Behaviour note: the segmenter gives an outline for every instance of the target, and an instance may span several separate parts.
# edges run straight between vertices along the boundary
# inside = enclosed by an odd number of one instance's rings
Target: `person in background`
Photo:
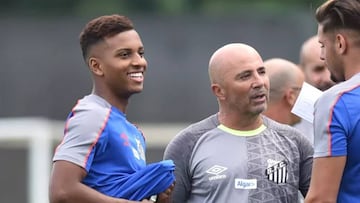
[[[211,83],[211,90],[217,99],[219,107],[218,112],[184,129],[173,138],[165,149],[164,159],[172,159],[176,166],[175,172],[176,182],[171,198],[173,203],[196,203],[200,202],[215,203],[224,202],[228,203],[243,202],[297,202],[299,189],[305,195],[309,187],[313,152],[311,145],[297,130],[287,125],[281,124],[261,115],[267,107],[269,92],[269,79],[261,57],[253,47],[242,43],[232,43],[219,48],[211,57],[208,70]]]
[[[322,91],[326,90],[333,86],[335,83],[330,77],[330,73],[325,64],[323,60],[320,59],[321,50],[317,35],[315,35],[307,39],[303,44],[300,50],[299,65],[302,69],[305,75],[305,81],[309,84],[317,88]],[[293,126],[301,131],[313,145],[314,133],[313,124],[303,119],[298,123]]]
[[[316,19],[318,23],[318,39],[321,45],[321,53],[320,57],[325,63],[330,72],[332,77],[339,83],[324,92],[315,104],[314,123],[314,161],[311,179],[311,186],[305,201],[306,203],[333,202],[360,202],[360,108],[359,104],[360,98],[360,0],[330,0],[323,3],[316,11]]]
[[[110,15],[96,18],[87,23],[80,35],[80,43],[84,59],[91,73],[93,84],[92,92],[78,101],[67,118],[63,140],[58,146],[53,157],[53,167],[50,182],[49,198],[51,203],[107,203],[154,202],[147,199],[157,197],[158,202],[167,202],[173,187],[171,176],[171,164],[146,167],[145,152],[146,148],[144,136],[138,128],[126,119],[126,109],[130,98],[133,94],[140,93],[143,89],[144,76],[147,69],[147,63],[144,56],[144,47],[142,41],[133,24],[127,17],[118,15]],[[153,190],[150,186],[156,186],[144,181],[140,183],[136,180],[149,177],[156,172],[157,167],[164,169],[170,168],[170,171],[161,172],[169,178],[160,179],[168,181],[158,188],[159,195],[150,195]],[[134,187],[143,188],[140,190],[130,191]],[[133,198],[141,199],[137,201],[129,201]]]
[[[303,71],[305,75],[305,80],[306,82],[322,91],[326,90],[333,86],[336,83],[331,79],[329,70],[326,67],[325,63],[320,58],[321,51],[319,41],[316,35],[307,39],[303,44],[300,50],[299,64]]]
[[[291,126],[299,122],[300,122],[301,118],[291,112],[294,105],[301,89],[302,85],[304,81],[304,74],[300,68],[295,64],[290,61],[284,59],[278,58],[273,58],[268,60],[264,61],[264,65],[266,69],[270,82],[270,89],[269,100],[267,109],[264,113],[266,116],[280,123],[291,125]]]

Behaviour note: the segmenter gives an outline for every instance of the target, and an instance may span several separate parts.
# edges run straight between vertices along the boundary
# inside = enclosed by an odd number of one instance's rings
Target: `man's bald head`
[[[209,70],[208,68],[211,84],[216,83],[221,83],[223,79],[223,75],[227,70],[229,68],[233,67],[234,65],[238,65],[245,64],[250,61],[255,59],[263,61],[262,60],[258,52],[252,47],[248,45],[241,43],[232,43],[223,46],[216,51],[214,53],[211,57],[209,63]]]
[[[300,51],[300,56],[299,60],[300,66],[304,72],[306,81],[311,85],[323,91],[329,88],[335,84],[330,78],[330,73],[325,65],[324,61],[320,59],[321,49],[318,39],[317,35],[315,35],[306,40],[303,44]]]
[[[308,61],[311,61],[316,59],[319,61],[321,61],[320,56],[321,52],[320,45],[318,39],[319,38],[315,35],[306,40],[303,44],[300,51],[299,62],[302,68],[306,67]]]
[[[279,58],[274,58],[265,61],[264,65],[270,81],[270,95],[269,104],[268,108],[264,114],[273,119],[281,123],[292,125],[300,121],[299,117],[291,113],[291,109],[292,109],[299,94],[302,84],[304,81],[304,75],[301,69],[295,64],[287,60]]]
[[[290,61],[284,59],[278,58],[275,58],[264,61],[264,65],[268,74],[270,82],[270,102],[278,100],[282,95],[284,90],[288,88],[295,87],[301,87],[304,80],[304,75],[301,69],[297,65]]]
[[[209,62],[209,75],[211,82],[211,90],[216,97],[219,105],[219,120],[227,124],[228,128],[232,126],[236,129],[243,129],[243,126],[239,126],[239,121],[249,120],[256,120],[256,125],[262,122],[261,118],[258,116],[266,109],[269,91],[269,80],[261,57],[255,49],[248,45],[240,43],[232,43],[224,46],[215,51]]]

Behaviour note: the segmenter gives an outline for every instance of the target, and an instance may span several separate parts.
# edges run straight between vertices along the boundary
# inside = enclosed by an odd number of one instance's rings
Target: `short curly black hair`
[[[86,60],[88,56],[89,49],[95,44],[103,40],[107,37],[111,37],[119,33],[130,30],[134,29],[133,23],[128,17],[114,14],[115,15],[109,15],[101,16],[90,21],[86,25],[80,34],[79,39],[80,37],[80,44],[84,60]]]

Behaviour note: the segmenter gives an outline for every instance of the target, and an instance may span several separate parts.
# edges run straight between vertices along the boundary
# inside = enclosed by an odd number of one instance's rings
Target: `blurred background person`
[[[303,71],[305,75],[305,80],[306,82],[322,91],[324,91],[333,86],[336,83],[331,79],[329,70],[326,67],[324,61],[320,59],[321,50],[319,41],[316,35],[307,39],[300,48],[299,64]],[[301,131],[309,140],[313,145],[314,139],[314,131],[312,123],[309,122],[302,118],[299,123],[294,125],[294,127]]]
[[[321,50],[319,41],[317,36],[315,35],[306,40],[303,44],[300,51],[299,62],[300,66],[304,72],[305,76],[305,81],[311,85],[323,91],[327,90],[335,84],[333,80],[330,77],[330,72],[326,67],[324,61],[320,59]]]
[[[290,112],[294,105],[301,89],[302,85],[304,81],[304,75],[301,69],[297,65],[292,62],[285,59],[277,58],[272,58],[264,61],[264,65],[268,74],[270,83],[270,87],[269,100],[267,110],[263,113],[269,117],[276,121],[284,124],[293,125],[300,122],[301,118]]]

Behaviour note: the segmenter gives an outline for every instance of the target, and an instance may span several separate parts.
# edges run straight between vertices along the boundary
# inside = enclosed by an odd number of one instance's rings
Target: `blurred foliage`
[[[88,16],[96,14],[108,13],[135,14],[151,14],[166,15],[189,14],[195,13],[212,15],[235,14],[242,12],[250,12],[254,10],[261,10],[265,12],[276,12],[274,13],[290,12],[301,9],[313,12],[325,0],[238,0],[102,0],[104,1],[96,0],[0,0],[0,11],[2,14],[19,15],[40,15],[38,16],[65,15]]]

